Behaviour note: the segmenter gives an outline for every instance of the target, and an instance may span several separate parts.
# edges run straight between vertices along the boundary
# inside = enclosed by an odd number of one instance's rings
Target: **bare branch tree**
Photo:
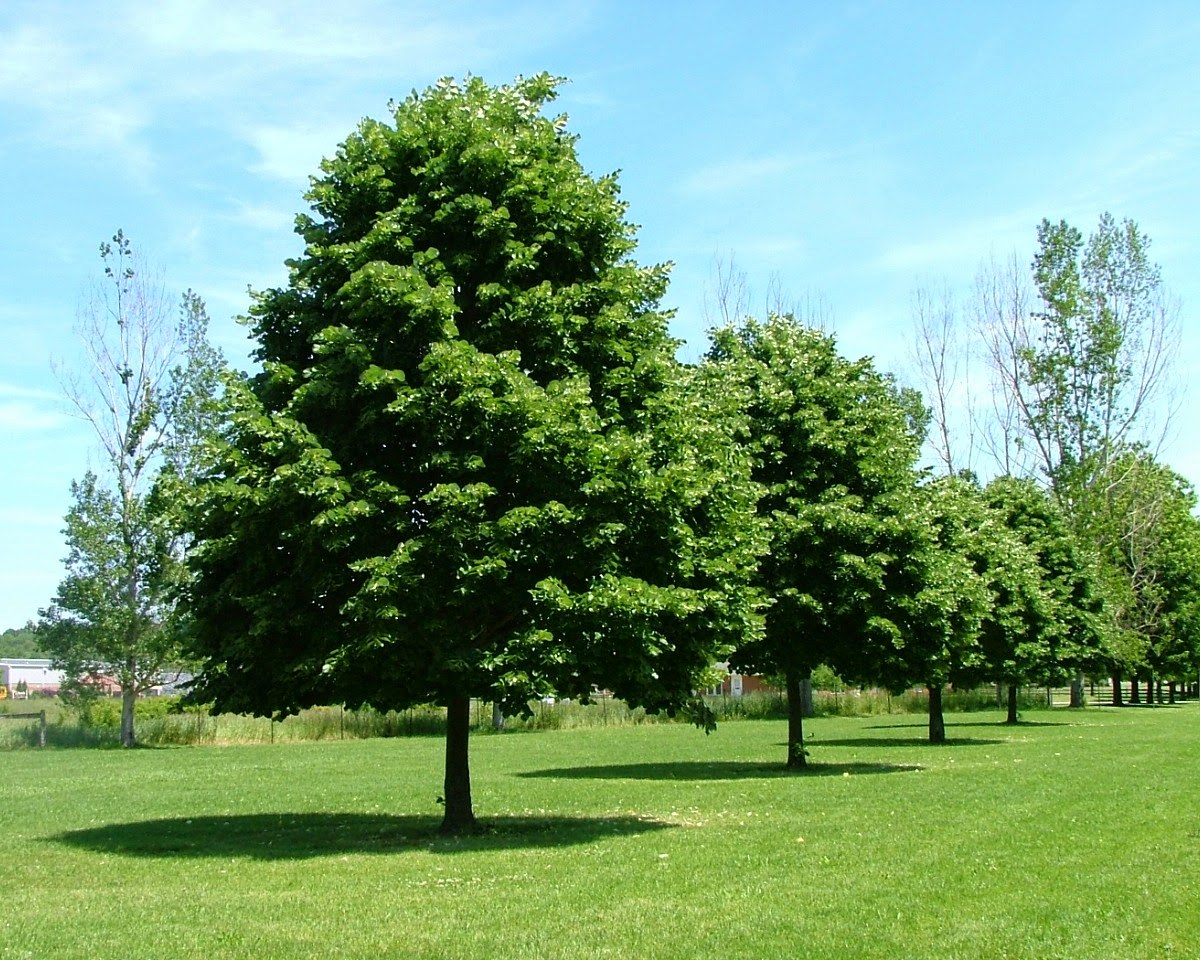
[[[970,381],[971,356],[968,344],[962,339],[960,314],[952,292],[945,286],[936,294],[927,287],[920,287],[914,292],[912,306],[914,331],[910,354],[930,416],[932,428],[926,440],[945,473],[949,475],[973,468],[975,446],[973,400]]]

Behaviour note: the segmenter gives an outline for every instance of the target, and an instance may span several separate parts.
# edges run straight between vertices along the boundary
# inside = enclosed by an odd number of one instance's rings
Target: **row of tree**
[[[141,666],[171,648],[203,665],[192,696],[224,710],[271,714],[332,702],[394,710],[432,701],[447,707],[444,830],[473,828],[467,737],[472,697],[518,712],[543,695],[585,698],[598,687],[650,708],[711,720],[693,694],[699,674],[718,660],[785,677],[791,704],[788,764],[805,764],[798,688],[819,663],[851,680],[930,687],[932,739],[945,737],[937,698],[946,682],[1027,682],[1111,666],[1136,635],[1142,664],[1193,663],[1195,589],[1184,547],[1196,540],[1190,489],[1138,447],[1121,444],[1124,485],[1105,486],[1115,505],[1154,477],[1171,486],[1177,537],[1152,558],[1154,590],[1175,590],[1151,633],[1140,623],[1116,632],[1112,582],[1123,580],[1053,485],[1004,476],[984,486],[955,473],[933,480],[916,466],[930,415],[920,396],[862,361],[843,359],[833,338],[791,316],[736,320],[714,331],[703,363],[681,365],[661,304],[668,270],[634,262],[635,238],[614,178],[585,174],[564,119],[544,116],[558,81],[544,74],[503,87],[445,81],[394,106],[390,122],[365,120],[314,179],[287,285],[258,295],[250,315],[260,372],[212,381],[220,360],[205,346],[200,302],[184,297],[182,358],[151,385],[124,354],[99,357],[113,421],[96,422],[116,478],[115,493],[85,480],[68,519],[68,576],[46,618],[46,647],[70,662]],[[133,279],[121,235],[102,251],[119,298]],[[117,304],[118,331],[135,325]]]

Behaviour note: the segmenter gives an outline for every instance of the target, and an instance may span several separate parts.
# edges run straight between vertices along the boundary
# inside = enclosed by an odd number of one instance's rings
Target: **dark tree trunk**
[[[1140,689],[1135,675],[1131,680],[1130,701],[1131,704],[1140,705],[1141,701],[1140,694]]]
[[[1160,678],[1155,681],[1156,693],[1156,702],[1161,705],[1164,702],[1163,689],[1163,682]]]
[[[1176,703],[1176,681],[1168,681],[1168,703],[1172,704]]]
[[[1118,707],[1123,706],[1123,690],[1121,680],[1121,674],[1115,671],[1112,675],[1112,700],[1113,706]]]
[[[1076,673],[1071,683],[1070,690],[1070,699],[1069,706],[1072,708],[1081,708],[1085,705],[1084,688],[1084,678],[1082,673]]]
[[[1018,694],[1018,684],[1010,682],[1007,686],[1007,711],[1006,724],[1014,724],[1018,723],[1018,712],[1017,708]]]
[[[929,743],[946,743],[946,734],[942,703],[942,684],[928,684],[929,702]]]
[[[1145,693],[1145,701],[1147,705],[1154,705],[1154,681],[1152,676],[1146,680]]]
[[[803,706],[801,693],[802,679],[797,672],[790,670],[785,673],[785,681],[788,709],[787,768],[791,770],[799,770],[807,767],[803,735]]]
[[[469,759],[470,697],[451,697],[447,705],[447,719],[444,792],[445,814],[439,831],[446,834],[459,834],[474,831],[477,827],[472,807]]]

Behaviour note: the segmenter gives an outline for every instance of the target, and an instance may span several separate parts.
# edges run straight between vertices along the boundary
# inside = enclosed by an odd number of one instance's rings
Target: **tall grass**
[[[442,735],[446,726],[444,709],[428,705],[402,711],[352,710],[337,706],[311,708],[281,720],[230,714],[212,715],[203,710],[183,707],[177,697],[144,698],[137,703],[136,727],[139,743],[150,746],[245,744],[300,741],[347,740]],[[685,720],[651,713],[615,698],[600,695],[587,704],[571,701],[531,703],[527,715],[505,718],[504,732],[527,732],[612,727],[631,727]],[[47,745],[54,747],[115,748],[119,746],[120,702],[114,699],[97,700],[76,709],[67,708],[50,698],[27,702],[22,711],[48,710]],[[814,712],[817,717],[881,716],[927,712],[927,697],[923,690],[894,695],[884,691],[843,689],[814,692]],[[787,717],[787,700],[781,693],[766,691],[739,697],[705,697],[719,724],[747,720],[779,720]],[[949,713],[996,709],[995,688],[944,692],[944,707]],[[0,723],[0,750],[37,746],[37,721]],[[478,733],[493,733],[491,705],[476,701],[471,718]],[[1044,690],[1022,690],[1019,705],[1022,712],[1047,708]]]

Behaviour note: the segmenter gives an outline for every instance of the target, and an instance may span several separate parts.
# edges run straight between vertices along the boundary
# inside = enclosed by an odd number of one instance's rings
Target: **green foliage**
[[[891,575],[903,546],[904,526],[900,519],[915,482],[914,466],[918,443],[912,431],[913,398],[900,392],[866,360],[851,362],[839,356],[833,337],[801,325],[793,317],[777,317],[714,330],[707,365],[745,395],[748,418],[746,445],[753,459],[753,478],[763,488],[757,511],[769,534],[769,545],[758,565],[756,585],[769,600],[763,633],[742,643],[729,660],[741,672],[782,675],[795,703],[795,686],[823,661],[854,678],[874,675],[880,646],[890,644],[896,630],[887,613],[896,584]],[[798,714],[793,720],[791,736],[799,737]]]
[[[1143,451],[1131,451],[1114,461],[1112,482],[1106,487],[1104,515],[1120,520],[1121,538],[1097,537],[1105,546],[1105,557],[1117,583],[1111,588],[1119,637],[1110,654],[1116,670],[1133,674],[1146,671],[1171,680],[1193,676],[1200,657],[1197,638],[1200,634],[1200,523],[1194,514],[1197,503],[1194,489],[1185,479]]]
[[[250,318],[264,372],[249,384],[229,386],[236,413],[220,467],[200,489],[194,511],[193,649],[207,661],[197,696],[233,711],[270,714],[333,701],[393,710],[431,701],[460,709],[469,695],[500,702],[513,714],[545,695],[583,697],[599,685],[650,709],[677,710],[689,701],[695,675],[757,627],[756,599],[744,581],[759,547],[747,463],[734,442],[736,399],[679,366],[659,303],[667,270],[633,262],[635,241],[613,178],[585,174],[563,120],[542,116],[559,82],[543,74],[505,87],[447,81],[394,105],[390,122],[365,120],[323,166],[308,195],[313,213],[298,218],[305,254],[291,263],[288,286],[261,294]]]
[[[67,676],[66,689],[81,696],[98,683],[115,683],[123,693],[121,741],[127,746],[135,744],[134,705],[137,696],[158,683],[163,668],[180,660],[182,622],[176,614],[175,597],[186,571],[182,563],[185,541],[177,509],[179,487],[207,465],[222,413],[217,390],[223,359],[207,342],[207,317],[203,302],[190,290],[182,298],[177,323],[172,326],[158,287],[140,270],[130,240],[120,231],[100,248],[106,281],[83,311],[79,331],[92,363],[82,379],[68,382],[67,394],[96,432],[104,467],[71,484],[72,501],[64,531],[68,547],[65,576],[50,606],[41,611],[40,643]]]
[[[1057,683],[1078,672],[1094,672],[1101,664],[1110,639],[1101,573],[1096,558],[1076,534],[1064,513],[1045,490],[1030,480],[999,477],[984,489],[984,499],[1021,546],[1012,551],[1003,572],[1016,577],[1016,586],[1002,586],[1000,615],[991,615],[996,629],[985,631],[982,641],[986,671],[991,679],[1012,683]]]
[[[1081,231],[1063,221],[1055,225],[1044,219],[1038,229],[1039,250],[1033,262],[1033,277],[1045,308],[1035,316],[1036,332],[1019,354],[1024,422],[1048,478],[1061,502],[1076,505],[1084,492],[1100,486],[1114,457],[1137,439],[1151,400],[1162,385],[1163,375],[1171,359],[1160,272],[1148,257],[1149,240],[1130,219],[1118,223],[1106,213],[1085,244]]]
[[[43,659],[46,655],[39,643],[36,624],[28,623],[24,628],[11,628],[4,630],[0,637],[0,658],[24,658]]]

